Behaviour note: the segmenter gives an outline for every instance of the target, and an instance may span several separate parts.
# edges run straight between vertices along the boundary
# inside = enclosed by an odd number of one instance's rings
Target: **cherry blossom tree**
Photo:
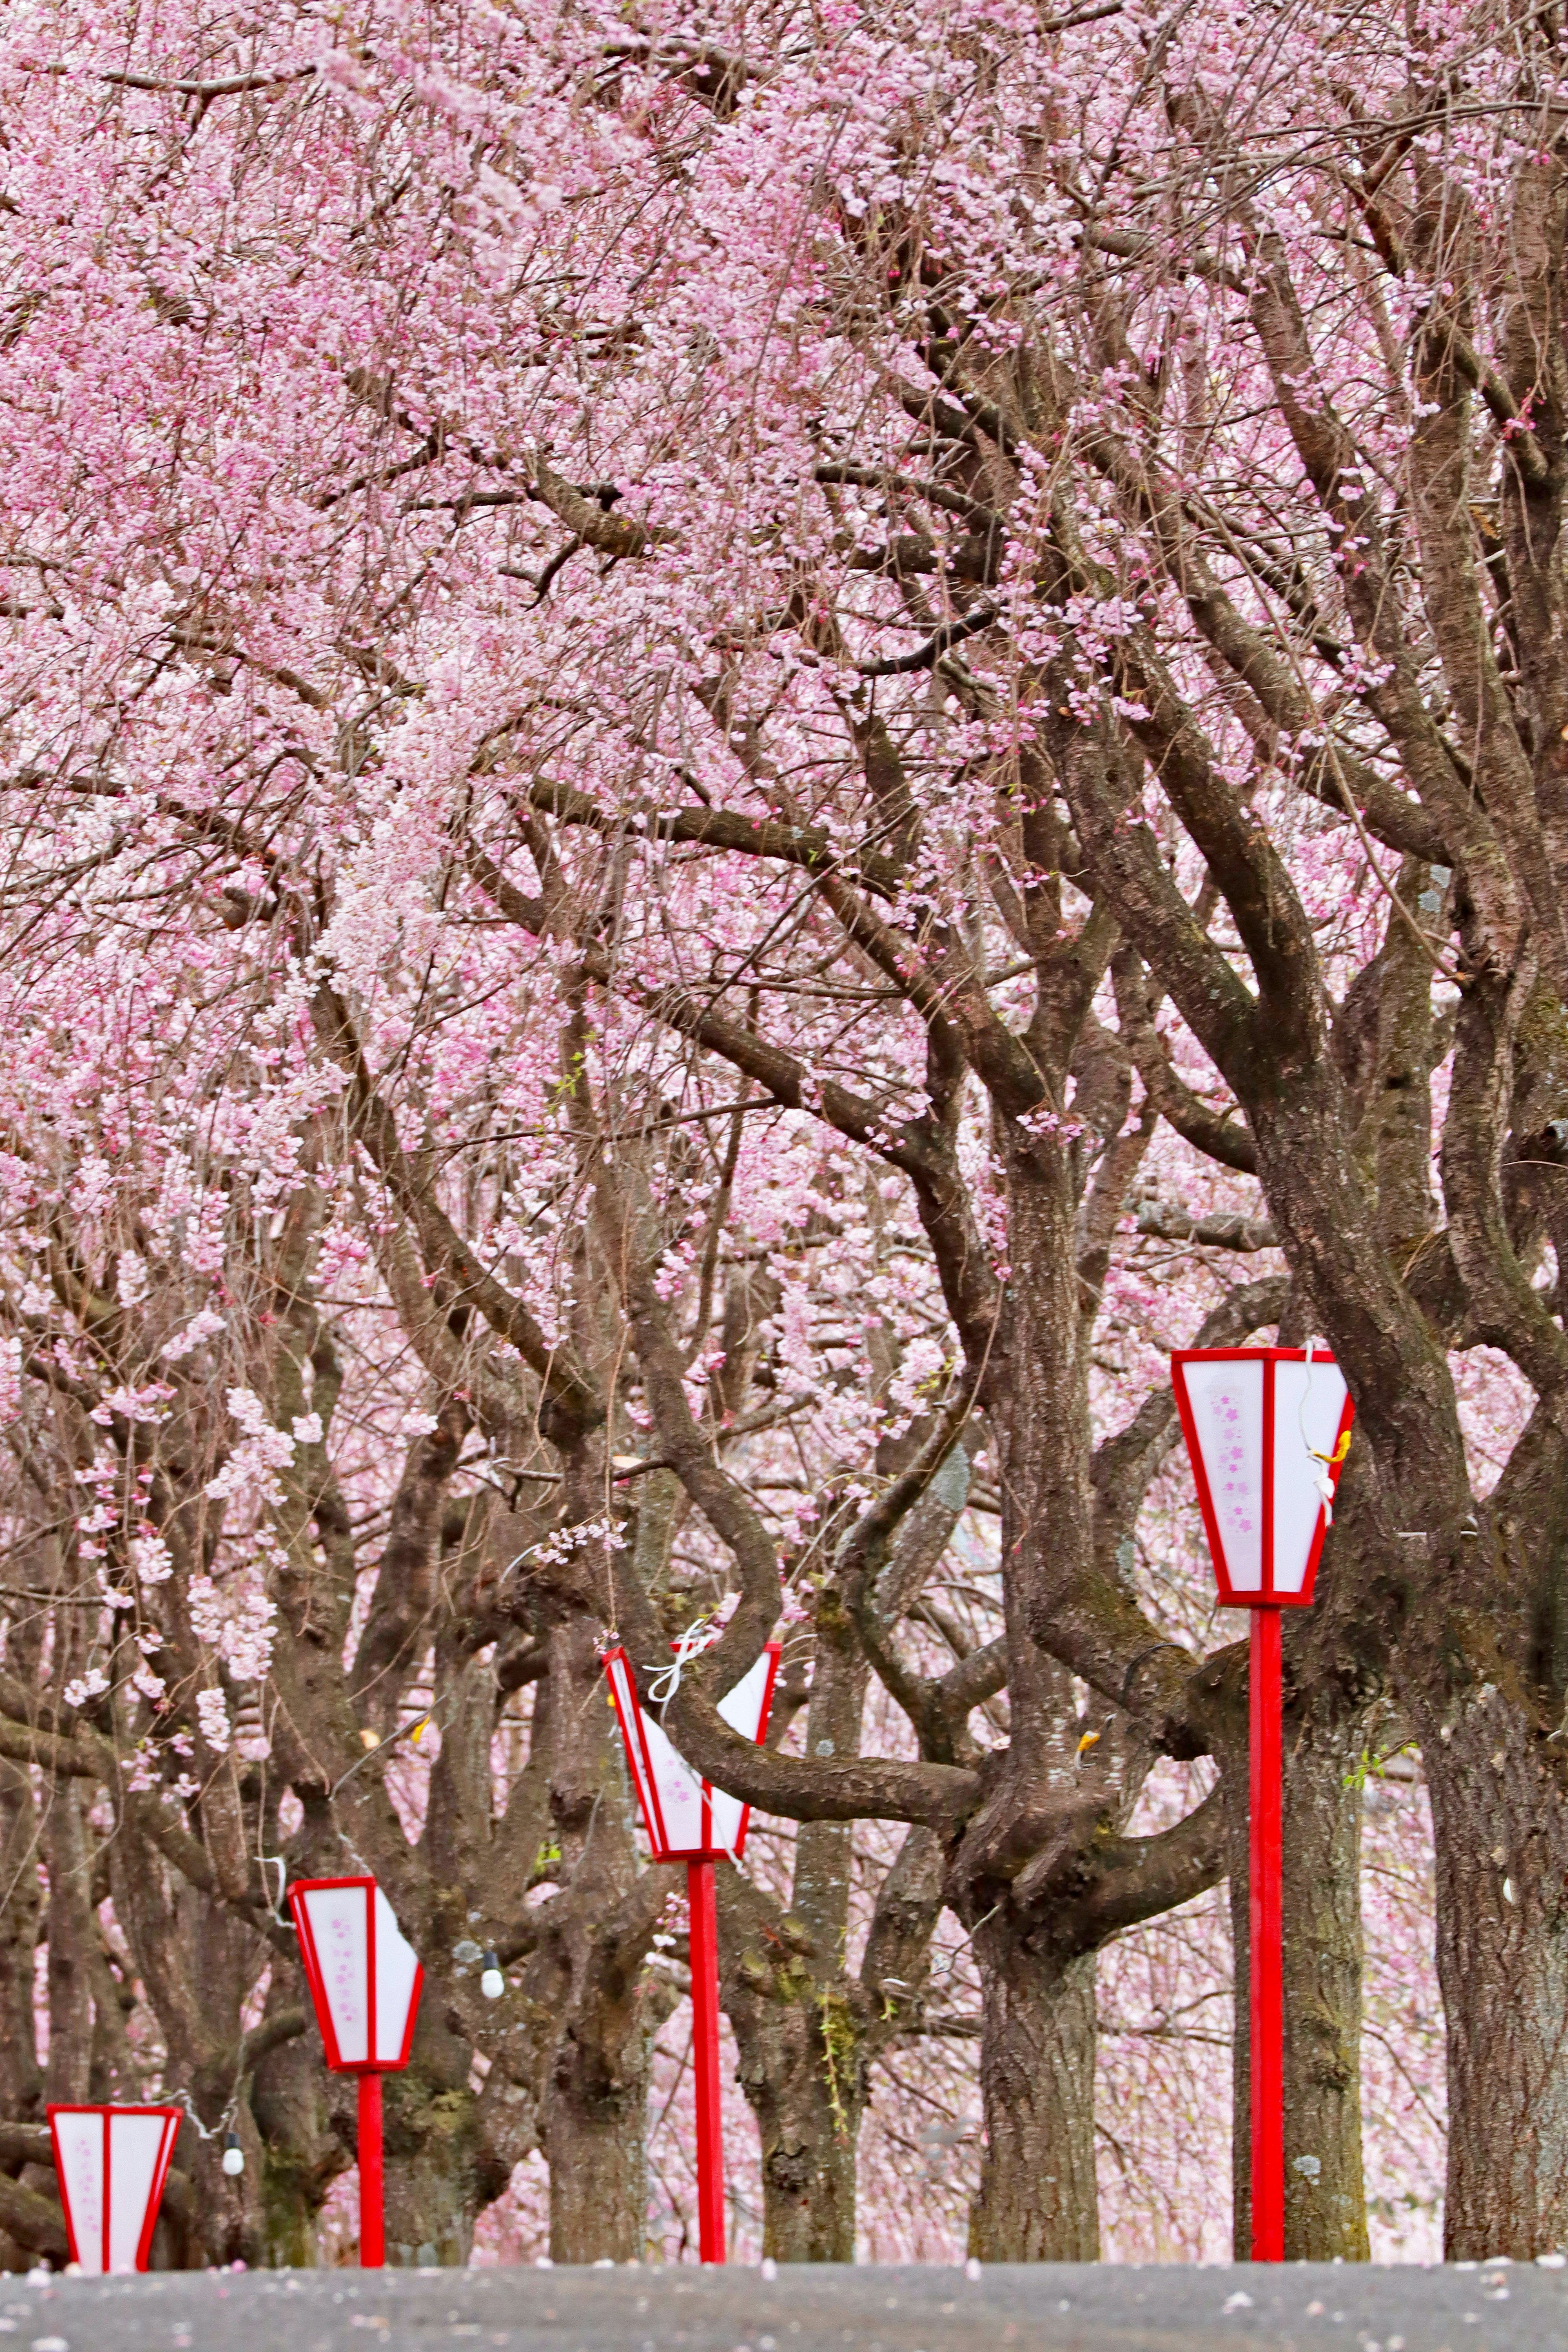
[[[1489,5],[1325,20],[964,0],[934,9],[419,7],[209,18],[34,1],[0,40],[0,431],[5,432],[5,1349],[18,1591],[1,1685],[7,1852],[45,1840],[47,1921],[19,1906],[3,1984],[16,2113],[37,2099],[27,1970],[48,1945],[50,2065],[128,2067],[112,2020],[155,2027],[205,2125],[264,2115],[298,2247],[343,2157],[326,2094],[306,2075],[277,1871],[359,1854],[383,1877],[432,1973],[415,2065],[393,2105],[393,2241],[458,2259],[517,2162],[543,2149],[559,2256],[641,2252],[650,2040],[676,1996],[664,1879],[638,1869],[595,1654],[613,1629],[648,1680],[697,1613],[725,1626],[667,1703],[684,1751],[799,1834],[726,1908],[725,1993],[761,2146],[765,2242],[791,2256],[853,2246],[858,2121],[902,2048],[976,2041],[984,2135],[970,2231],[988,2256],[1098,2252],[1097,1981],[1229,1871],[1237,1966],[1245,1957],[1245,1668],[1178,1536],[1166,1348],[1325,1332],[1361,1412],[1321,1604],[1291,1645],[1289,2252],[1363,2254],[1361,1855],[1366,1762],[1418,1748],[1430,1785],[1452,2101],[1447,2225],[1454,2251],[1531,2252],[1563,2236],[1553,1912],[1561,1860],[1561,1077],[1557,29]],[[773,1745],[747,1748],[713,1706],[788,1609],[803,1651]],[[963,1936],[976,2008],[944,2019],[929,1975],[937,1921]],[[487,2016],[474,1965],[493,1944],[514,1990]],[[1234,2228],[1247,2242],[1244,2101]]]

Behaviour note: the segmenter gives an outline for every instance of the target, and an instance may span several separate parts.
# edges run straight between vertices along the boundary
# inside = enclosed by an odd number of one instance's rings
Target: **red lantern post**
[[[289,1897],[329,2068],[358,2076],[358,2136],[361,2208],[360,2259],[362,2267],[381,2266],[384,2261],[382,2074],[407,2066],[423,1975],[421,1964],[401,1932],[384,1895],[370,1876],[295,1882]]]
[[[58,2103],[47,2107],[71,2260],[84,2273],[145,2271],[163,2188],[183,2116],[179,2106],[77,2105]]]
[[[1251,1612],[1249,1698],[1249,2012],[1252,2260],[1281,2261],[1284,2254],[1281,1609],[1309,1604],[1354,1412],[1342,1375],[1327,1352],[1308,1349],[1184,1350],[1172,1354],[1173,1381],[1222,1604]]]
[[[672,1747],[659,1722],[639,1705],[628,1654],[619,1645],[606,1651],[604,1663],[654,1861],[687,1863],[690,1932],[700,2254],[703,2263],[725,2262],[725,2243],[719,2031],[720,2017],[714,1865],[719,1859],[739,1860],[749,1823],[750,1807],[699,1777]],[[719,1713],[744,1738],[758,1742],[765,1729],[780,1654],[778,1643],[770,1643],[739,1684],[719,1703]],[[678,1652],[688,1658],[717,1639],[716,1631],[696,1642],[689,1634]]]

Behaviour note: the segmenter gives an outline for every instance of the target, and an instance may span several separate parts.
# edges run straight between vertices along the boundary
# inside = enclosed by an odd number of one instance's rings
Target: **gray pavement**
[[[1210,2352],[1210,2347],[1279,2347],[1279,2352],[1568,2352],[1568,2269],[1492,2264],[1453,2268],[994,2266],[973,2280],[962,2268],[794,2267],[766,2280],[755,2268],[515,2269],[467,2272],[164,2273],[115,2280],[0,2277],[0,2345],[5,2352],[434,2352],[445,2347],[505,2347],[505,2352]]]

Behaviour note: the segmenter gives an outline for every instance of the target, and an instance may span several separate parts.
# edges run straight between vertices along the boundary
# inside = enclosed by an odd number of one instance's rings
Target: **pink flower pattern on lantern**
[[[1237,1591],[1258,1591],[1262,1576],[1261,1414],[1260,1376],[1254,1368],[1216,1367],[1205,1380],[1195,1369],[1188,1386],[1227,1580]]]
[[[61,2133],[62,2149],[69,2171],[71,2212],[79,2258],[96,2266],[103,2233],[104,2118],[92,2115],[67,2118]]]
[[[364,2026],[363,1946],[355,1940],[346,1919],[340,1915],[331,1916],[327,1924],[326,1948],[320,1956],[340,2045],[363,2039]]]
[[[1249,1536],[1257,1530],[1257,1492],[1255,1483],[1247,1474],[1241,1408],[1229,1390],[1222,1390],[1214,1396],[1213,1408],[1220,1436],[1218,1461],[1221,1477],[1215,1503],[1229,1528],[1238,1534]]]

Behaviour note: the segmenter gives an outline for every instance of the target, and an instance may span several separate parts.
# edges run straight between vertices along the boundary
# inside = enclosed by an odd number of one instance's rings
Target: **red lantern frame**
[[[1282,2262],[1285,2252],[1284,2024],[1282,1952],[1283,1843],[1282,1608],[1311,1603],[1319,1559],[1354,1415],[1354,1404],[1332,1356],[1315,1348],[1180,1349],[1171,1356],[1173,1382],[1222,1603],[1249,1610],[1248,1971],[1251,2258],[1262,2262]],[[1280,1367],[1310,1367],[1295,1403],[1304,1457],[1287,1458],[1286,1474],[1296,1486],[1288,1502],[1300,1568],[1299,1584],[1279,1582],[1278,1511],[1280,1457],[1277,1436]],[[1188,1373],[1199,1366],[1228,1363],[1258,1370],[1257,1419],[1249,1430],[1254,1401],[1237,1390],[1202,1396],[1212,1456],[1208,1456]],[[1316,1447],[1305,1421],[1312,1371],[1331,1368],[1344,1398],[1329,1444]],[[1233,1536],[1249,1555],[1257,1540],[1256,1579],[1237,1576],[1223,1522],[1228,1514]],[[1304,1557],[1298,1547],[1308,1493],[1319,1498]],[[1237,1475],[1219,1495],[1213,1483],[1225,1465]],[[1258,1490],[1250,1485],[1255,1445]]]
[[[659,1794],[658,1767],[647,1738],[647,1717],[637,1697],[631,1660],[623,1644],[606,1649],[603,1660],[654,1862],[710,1863],[739,1858],[743,1849],[752,1808],[742,1801],[736,1836],[732,1844],[716,1844],[712,1835],[712,1784],[700,1777],[700,1843],[695,1847],[674,1844],[671,1840]],[[760,1742],[765,1732],[782,1651],[777,1641],[767,1643],[763,1654],[768,1662],[754,1738]]]
[[[689,1783],[692,1769],[667,1740],[660,1726],[652,1726],[667,1756],[662,1759],[648,1740],[649,1719],[637,1696],[631,1661],[623,1645],[615,1644],[604,1653],[605,1667],[647,1833],[656,1863],[684,1862],[687,1865],[693,2029],[692,2053],[698,2162],[699,2256],[705,2264],[725,2262],[725,2241],[715,1863],[737,1860],[743,1848],[752,1810],[748,1802],[725,1798],[726,1803],[740,1803],[733,1843],[715,1843],[712,1785],[699,1774],[698,1846],[674,1845],[660,1795],[659,1778],[672,1758]],[[766,1659],[754,1733],[747,1734],[759,1744],[766,1730],[782,1646],[773,1640],[719,1705],[721,1713],[742,1691]],[[678,1663],[718,1639],[716,1631],[705,1643],[695,1632],[675,1647]]]
[[[331,2071],[364,2075],[401,2070],[408,2065],[424,1975],[422,1964],[416,1959],[400,2054],[395,2058],[377,2057],[375,1905],[378,1883],[371,1876],[345,1877],[296,1881],[289,1890],[289,1906],[299,1936],[301,1958],[321,2034],[327,2064]],[[366,2059],[350,2060],[342,2055],[306,1897],[309,1893],[363,1888],[366,1904]]]
[[[401,2071],[408,2065],[425,1971],[416,1953],[400,2053],[396,2057],[378,2056],[376,1906],[381,1891],[373,1876],[358,1876],[295,1881],[288,1895],[329,2069],[358,2077],[358,2137],[361,2214],[360,2266],[379,2268],[384,2261],[384,2209],[382,2077],[386,2071]],[[363,1891],[365,1902],[365,2060],[346,2059],[341,2050],[307,1896],[348,1889]]]
[[[145,2273],[167,2176],[184,2114],[177,2105],[51,2103],[47,2109],[71,2262],[87,2270],[77,2228],[67,2168],[62,2159],[58,2117],[89,2115],[103,2119],[103,2143],[101,2186],[101,2265],[100,2274],[112,2274],[110,2256],[112,2218],[112,2126],[114,2118],[153,2116],[161,2120],[163,2128],[134,2256],[134,2271]]]
[[[1222,1605],[1254,1608],[1310,1605],[1327,1524],[1327,1511],[1321,1501],[1299,1589],[1278,1589],[1275,1582],[1277,1457],[1276,1395],[1280,1365],[1310,1365],[1339,1372],[1334,1358],[1326,1350],[1281,1348],[1254,1349],[1176,1349],[1171,1359],[1173,1387]],[[1235,1581],[1188,1383],[1188,1366],[1227,1362],[1261,1368],[1259,1582],[1256,1586]],[[1354,1422],[1354,1403],[1347,1392],[1324,1465],[1331,1490],[1337,1489],[1342,1461],[1342,1446]]]

